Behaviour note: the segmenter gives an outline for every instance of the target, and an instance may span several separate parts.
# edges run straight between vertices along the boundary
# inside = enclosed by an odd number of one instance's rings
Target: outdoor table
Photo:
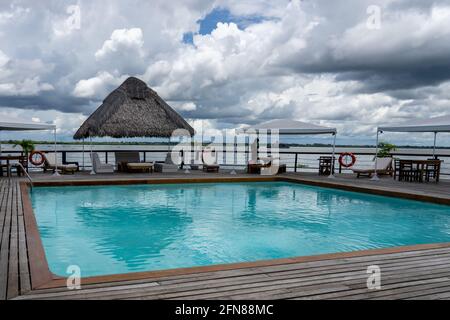
[[[413,159],[415,160],[409,159],[398,159],[399,165],[395,167],[395,171],[399,170],[399,180],[402,175],[401,168],[406,164],[411,164],[412,173],[415,173],[416,177],[413,181],[423,182],[424,174],[427,173],[426,170],[427,165],[436,165],[436,168],[434,170],[435,181],[439,183],[440,167],[442,160],[429,160]],[[394,175],[397,176],[397,174]]]
[[[18,155],[17,156],[11,155],[0,155],[0,162],[4,160],[6,161],[7,175],[9,178],[11,174],[10,171],[10,161],[15,160],[21,160],[25,157]]]

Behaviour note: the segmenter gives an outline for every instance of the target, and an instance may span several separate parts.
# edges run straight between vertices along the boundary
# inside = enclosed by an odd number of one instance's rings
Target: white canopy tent
[[[333,135],[333,149],[332,154],[333,158],[335,157],[336,141],[337,129],[313,124],[309,123],[287,119],[276,119],[255,126],[235,130],[239,133],[248,133],[252,134],[269,133],[274,131],[281,135],[308,135],[325,134],[329,134]],[[333,173],[332,171],[329,177],[332,178],[334,177]]]
[[[0,132],[3,131],[26,131],[49,130],[53,130],[54,136],[54,145],[55,159],[57,159],[56,157],[57,153],[56,138],[56,125],[52,124],[29,123],[24,123],[4,122],[0,122]],[[56,162],[55,171],[55,175],[59,175],[58,171],[57,170],[57,160]],[[0,144],[0,155],[2,151],[1,144],[0,142]]]
[[[450,115],[445,116],[437,117],[422,120],[415,120],[396,125],[386,126],[380,126],[377,128],[376,147],[376,155],[378,154],[379,134],[385,132],[417,132],[421,133],[430,132],[434,133],[433,153],[433,157],[435,157],[436,149],[436,143],[437,133],[450,132]],[[375,157],[375,173],[372,179],[377,180],[379,179],[376,172],[376,167],[377,157]]]

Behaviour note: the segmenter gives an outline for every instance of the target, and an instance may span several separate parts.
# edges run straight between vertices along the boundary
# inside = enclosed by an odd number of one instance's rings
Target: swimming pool
[[[450,242],[450,211],[448,206],[304,185],[286,182],[209,183],[58,187],[35,187],[31,195],[32,204],[50,269],[55,274],[65,277],[68,266],[75,265],[81,267],[82,276],[91,276],[252,261],[418,244],[445,242]]]

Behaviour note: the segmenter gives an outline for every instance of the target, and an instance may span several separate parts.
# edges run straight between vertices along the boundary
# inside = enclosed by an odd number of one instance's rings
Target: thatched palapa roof
[[[96,136],[99,137],[108,136],[117,138],[128,137],[171,137],[174,130],[179,129],[186,129],[192,136],[195,130],[154,91],[150,88],[142,81],[134,77],[130,77],[106,97],[101,106],[85,121],[74,135],[74,139],[79,139]]]

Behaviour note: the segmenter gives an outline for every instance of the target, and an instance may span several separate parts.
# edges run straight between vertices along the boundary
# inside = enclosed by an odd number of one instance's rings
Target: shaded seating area
[[[148,87],[146,83],[134,77],[129,77],[117,88],[108,95],[101,104],[78,129],[73,138],[77,140],[89,138],[95,137],[129,138],[142,137],[171,138],[176,130],[178,136],[187,135],[192,136],[195,130],[152,89]],[[168,156],[164,162],[155,164],[141,161],[138,152],[115,152],[117,171],[134,172],[151,172],[155,170],[159,172],[172,172],[178,170],[178,166],[172,163]],[[94,169],[91,173],[95,173]]]
[[[23,149],[20,155],[16,154],[11,154],[3,155],[1,145],[0,143],[0,176],[3,176],[4,172],[9,178],[14,171],[20,176],[23,174],[28,175],[28,158],[23,153]],[[55,143],[55,153],[52,155],[56,155],[56,126],[52,124],[34,123],[24,123],[4,122],[0,122],[0,131],[45,131],[49,130],[53,131],[54,135]],[[52,170],[57,175],[59,170]]]
[[[277,136],[314,135],[329,134],[333,136],[333,141],[332,154],[331,158],[335,158],[335,152],[337,129],[304,122],[287,119],[277,119],[268,121],[255,126],[241,129],[236,129],[237,133],[245,133],[251,135],[256,135],[256,150],[253,149],[253,143],[252,146],[252,158],[247,165],[247,173],[261,173],[262,168],[266,168],[268,164],[259,160],[263,159],[259,157],[259,137],[261,134],[265,135],[267,134]],[[267,175],[271,172],[275,174],[286,172],[286,165],[280,163],[280,159],[278,159],[278,170],[273,169],[273,170],[264,169],[264,174]],[[277,151],[279,147],[279,141],[273,142],[272,140],[272,148],[273,146]],[[329,174],[329,178],[334,178],[334,167]]]
[[[426,119],[414,120],[396,125],[380,126],[377,129],[377,134],[376,143],[377,149],[376,153],[378,154],[378,147],[379,135],[385,132],[429,133],[433,133],[434,137],[433,146],[433,155],[432,159],[396,159],[394,163],[394,179],[398,178],[399,181],[414,182],[429,182],[433,180],[434,182],[438,183],[441,170],[441,165],[443,161],[439,160],[436,151],[437,133],[450,133],[450,116],[444,116]],[[375,177],[376,179],[377,170],[375,170]]]

